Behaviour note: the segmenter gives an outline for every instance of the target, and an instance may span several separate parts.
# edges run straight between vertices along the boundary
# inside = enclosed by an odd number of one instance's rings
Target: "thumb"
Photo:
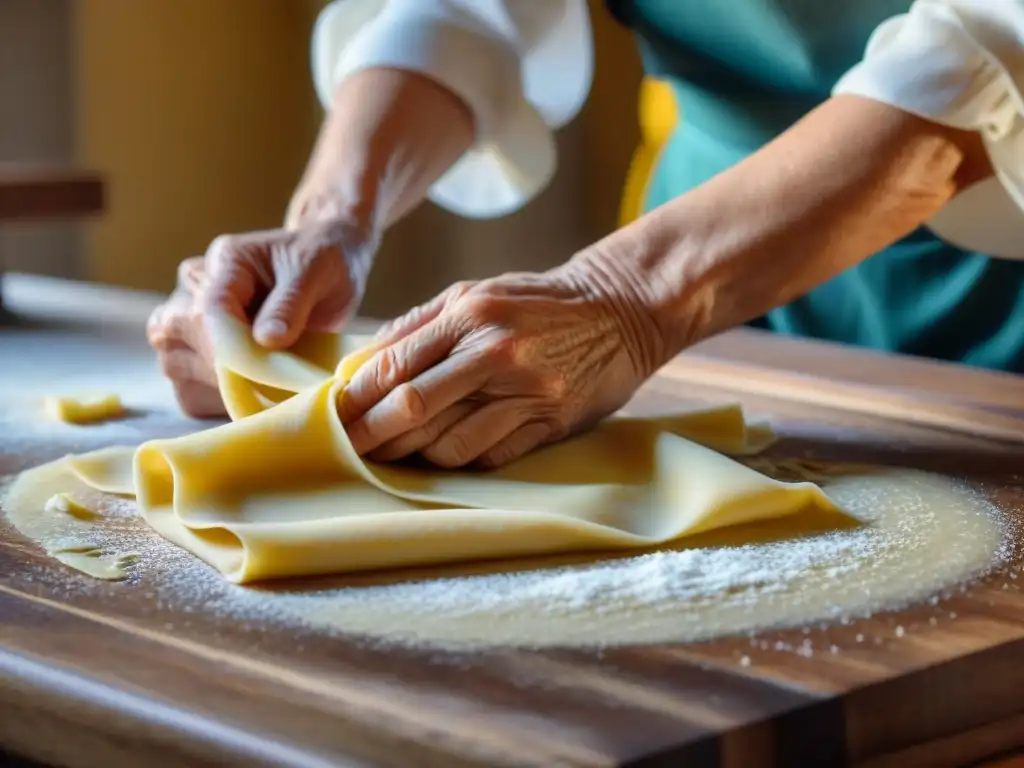
[[[275,284],[260,308],[253,323],[254,337],[259,344],[270,349],[284,349],[293,345],[306,329],[312,311],[321,299],[324,289],[324,281],[317,280],[313,269],[306,269],[295,273],[277,273]]]

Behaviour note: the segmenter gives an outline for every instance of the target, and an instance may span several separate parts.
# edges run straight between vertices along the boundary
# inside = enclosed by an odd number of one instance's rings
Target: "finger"
[[[193,381],[216,387],[217,385],[216,373],[199,354],[189,347],[181,347],[158,351],[157,357],[159,366],[164,376],[175,382]]]
[[[504,466],[524,456],[536,448],[549,442],[553,433],[549,425],[539,422],[531,422],[523,425],[492,447],[480,454],[475,463],[483,469],[493,469]]]
[[[433,443],[420,451],[421,455],[433,464],[447,468],[462,467],[474,461],[485,452],[502,441],[529,420],[532,400],[525,398],[508,398],[488,403],[448,429]]]
[[[369,453],[382,445],[407,433],[421,428],[448,407],[475,394],[488,380],[489,372],[479,356],[459,355],[449,358],[425,371],[414,379],[398,386],[361,417],[347,426],[347,433],[356,451],[361,454]]]
[[[175,396],[178,403],[183,412],[192,418],[201,419],[224,417],[227,413],[219,389],[200,382],[187,381],[174,383]]]
[[[178,348],[184,346],[191,348],[208,359],[212,359],[212,350],[211,343],[203,316],[194,305],[193,300],[185,294],[176,294],[169,302],[154,312],[147,324],[147,339],[150,345],[159,352]]]
[[[168,304],[166,303],[157,307],[150,315],[147,321],[146,328],[146,335],[148,343],[155,348],[167,341],[166,325],[169,314]]]
[[[209,279],[206,269],[204,256],[186,258],[179,264],[177,282],[178,288],[185,291],[191,296],[195,297],[201,294],[209,284]]]
[[[240,320],[248,322],[247,310],[256,298],[259,285],[257,277],[246,257],[245,250],[247,246],[232,236],[222,236],[213,241],[205,256],[207,274],[209,282],[208,289],[202,296],[202,308],[204,312],[223,312],[233,316]]]
[[[447,300],[445,294],[440,294],[427,303],[413,308],[403,315],[388,322],[377,331],[373,338],[374,343],[383,346],[393,344],[424,326],[438,317],[445,308]]]
[[[282,270],[276,273],[274,286],[260,308],[254,321],[254,336],[261,345],[275,349],[288,348],[296,342],[308,325],[310,316],[317,303],[323,298],[327,283],[322,278],[323,269],[319,268],[324,262],[320,260],[312,260],[308,268]]]
[[[435,319],[454,301],[468,290],[471,284],[467,282],[460,282],[451,286],[427,302],[411,309],[407,313],[385,324],[374,336],[374,342],[382,346],[390,345],[418,330]]]
[[[408,382],[449,355],[461,335],[453,319],[440,316],[412,334],[380,349],[365,363],[357,369],[351,380],[342,393],[338,406],[338,410],[342,423],[349,424],[362,416],[401,384]]]
[[[477,409],[479,405],[469,400],[455,404],[444,410],[424,425],[382,445],[369,455],[374,461],[383,462],[395,461],[411,455],[434,442],[449,428]]]
[[[180,340],[196,352],[201,355],[205,352],[210,352],[210,340],[208,336],[203,316],[196,310],[171,314],[167,321],[167,333],[169,337]]]
[[[179,340],[182,327],[176,323],[176,318],[193,313],[193,300],[182,291],[176,290],[166,302],[155,309],[147,320],[146,330],[147,340],[151,346],[158,348],[163,345]]]

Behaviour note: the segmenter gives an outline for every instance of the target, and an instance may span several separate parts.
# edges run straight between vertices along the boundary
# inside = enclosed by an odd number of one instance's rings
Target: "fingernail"
[[[288,327],[283,321],[276,319],[272,319],[264,322],[260,324],[257,330],[258,334],[264,338],[275,338],[280,337],[287,333]]]

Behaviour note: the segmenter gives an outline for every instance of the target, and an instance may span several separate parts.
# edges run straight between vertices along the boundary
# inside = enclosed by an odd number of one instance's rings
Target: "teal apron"
[[[909,0],[607,0],[614,13],[636,32],[647,73],[670,81],[683,119],[664,147],[647,189],[644,209],[649,210],[686,192],[749,155],[824,101],[839,78],[861,58],[870,34],[880,22],[909,8]],[[1024,263],[993,259],[953,247],[923,228],[787,306],[775,310],[753,324],[781,333],[815,338],[1017,372],[1024,369]]]

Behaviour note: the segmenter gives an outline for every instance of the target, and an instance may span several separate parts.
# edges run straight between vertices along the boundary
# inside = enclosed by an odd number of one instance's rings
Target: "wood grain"
[[[682,386],[696,386],[788,400],[804,405],[862,413],[869,412],[887,419],[972,435],[997,441],[1012,443],[1024,443],[1024,408],[996,407],[989,403],[952,401],[947,397],[932,395],[929,390],[904,384],[894,387],[887,387],[838,381],[824,377],[774,369],[747,363],[714,360],[692,354],[683,365],[669,366],[662,372],[663,376]]]
[[[726,766],[732,768],[785,765],[961,766],[1024,746],[1024,594],[1020,545],[1007,566],[950,597],[848,623],[768,632],[695,644],[666,644],[605,649],[507,649],[460,653],[392,646],[264,622],[232,621],[200,599],[164,599],[147,582],[90,584],[53,562],[7,527],[0,529],[0,749],[44,763],[77,766],[155,765],[396,766]],[[633,408],[654,413],[688,400],[742,401],[750,411],[770,417],[784,436],[771,455],[877,462],[949,473],[973,483],[1024,526],[1024,486],[1019,475],[1024,448],[949,429],[941,430],[847,409],[834,409],[680,381],[671,368],[690,364],[685,355],[644,389]],[[776,360],[777,367],[844,382],[918,387],[934,400],[959,404],[981,402],[990,388],[1005,405],[1024,393],[1024,384],[982,372],[837,350],[742,334],[713,340],[691,354],[744,363],[746,345],[757,345],[749,364]],[[53,457],[6,450],[0,435],[0,472]]]

